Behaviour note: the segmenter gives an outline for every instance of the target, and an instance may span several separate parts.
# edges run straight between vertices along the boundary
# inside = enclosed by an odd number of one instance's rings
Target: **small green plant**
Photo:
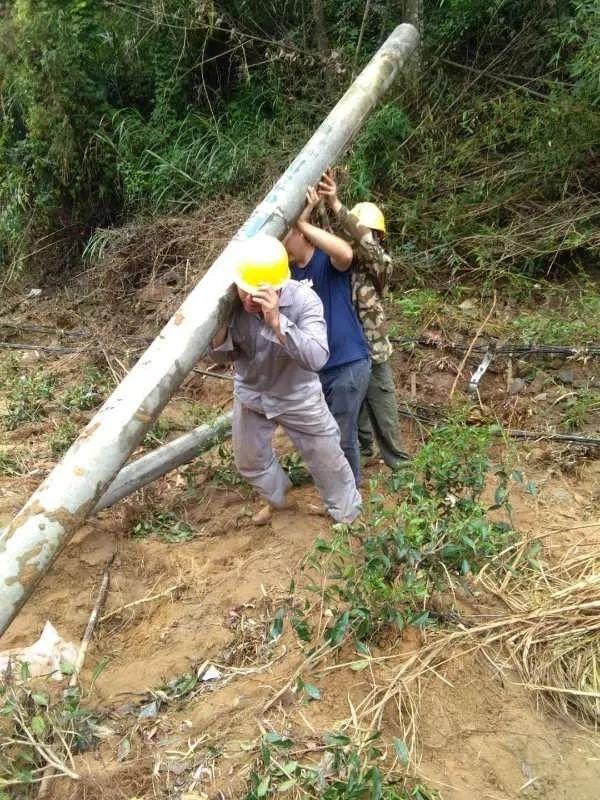
[[[58,457],[68,450],[78,436],[79,430],[78,426],[68,419],[62,422],[55,430],[50,439],[50,446],[51,452],[54,457]]]
[[[322,746],[318,748],[319,760],[309,760],[306,756],[306,748],[299,747],[291,738],[275,732],[268,732],[263,736],[256,765],[250,775],[244,800],[261,800],[265,798],[285,796],[292,799],[309,798],[316,800],[433,800],[436,796],[422,786],[410,786],[403,769],[407,765],[408,755],[405,745],[399,740],[394,740],[393,746],[399,766],[390,770],[384,767],[384,752],[381,746],[379,733],[372,734],[362,745],[355,744],[343,731],[324,734]]]
[[[154,536],[164,542],[171,543],[177,543],[189,541],[194,537],[194,533],[187,523],[179,519],[175,512],[171,511],[154,511],[135,522],[131,529],[131,534],[136,538],[147,538]]]
[[[290,480],[294,486],[300,486],[308,484],[312,482],[312,477],[302,457],[296,451],[283,456],[280,461],[282,467],[287,474]]]
[[[585,316],[570,318],[566,310],[557,311],[546,310],[535,312],[529,312],[521,314],[515,319],[511,327],[515,338],[519,341],[526,343],[573,345],[584,344],[589,341],[597,340],[600,333],[597,317]]]
[[[193,428],[204,424],[208,424],[214,421],[222,412],[218,407],[203,405],[199,403],[191,403],[187,416],[189,423]]]
[[[173,429],[173,423],[168,419],[163,417],[159,417],[151,428],[146,433],[143,440],[143,446],[149,448],[153,448],[164,445],[167,440],[168,435]]]
[[[100,405],[107,395],[110,385],[109,376],[101,372],[95,367],[86,367],[84,374],[84,380],[82,384],[74,386],[67,390],[62,397],[62,403],[69,410],[90,410]]]
[[[22,474],[25,470],[24,464],[16,457],[5,451],[0,451],[0,474],[11,477],[15,477]]]
[[[562,426],[568,432],[580,430],[591,420],[592,416],[600,411],[600,391],[596,390],[584,390],[576,392],[574,395],[565,398]]]
[[[45,768],[50,766],[59,773],[69,769],[71,755],[89,749],[95,742],[94,732],[97,720],[92,713],[81,707],[79,693],[75,687],[60,693],[45,691],[39,682],[30,680],[27,665],[23,664],[18,671],[20,681],[14,673],[0,682],[0,737],[3,743],[0,749],[0,799],[4,788],[9,792],[4,797],[31,797],[29,793]]]
[[[409,291],[393,298],[394,306],[398,310],[400,318],[396,320],[393,333],[404,336],[411,335],[418,335],[422,330],[443,307],[443,300],[440,293],[434,290],[426,289],[419,289]]]
[[[245,481],[236,469],[232,447],[228,442],[222,442],[218,448],[218,452],[219,464],[210,466],[211,481],[214,485],[221,486],[238,486],[245,485]]]
[[[29,375],[23,375],[12,378],[8,383],[7,402],[7,410],[4,416],[4,424],[7,429],[13,430],[23,424],[38,421],[47,415],[49,402],[53,397],[55,381],[54,376],[46,376],[39,369]]]

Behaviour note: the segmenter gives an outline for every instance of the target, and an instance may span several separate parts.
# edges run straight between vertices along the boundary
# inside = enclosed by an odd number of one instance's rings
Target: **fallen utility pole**
[[[365,120],[408,62],[418,43],[418,33],[413,26],[406,24],[397,27],[343,96],[283,175],[252,214],[123,381],[86,427],[80,436],[0,537],[0,635],[5,630],[66,543],[91,512],[132,452],[206,348],[214,332],[229,316],[236,296],[232,289],[233,262],[236,243],[261,232],[281,238],[302,210],[307,186],[314,185],[325,168],[337,161]]]
[[[232,412],[228,412],[213,421],[175,439],[130,463],[120,472],[94,509],[95,513],[107,508],[178,467],[193,460],[200,454],[231,435]],[[600,439],[547,432],[517,430],[508,428],[499,430],[497,434],[514,438],[536,439],[555,441],[591,447],[600,447]],[[422,416],[418,412],[398,411],[401,415],[426,424],[436,425],[441,422],[442,416],[436,421],[429,416]],[[445,409],[439,408],[439,412],[443,413]]]
[[[119,473],[105,494],[101,497],[94,510],[98,512],[113,505],[123,498],[176,468],[194,459],[200,452],[208,450],[223,438],[230,435],[233,416],[232,412],[227,412],[208,424],[202,425],[143,456],[124,467]]]

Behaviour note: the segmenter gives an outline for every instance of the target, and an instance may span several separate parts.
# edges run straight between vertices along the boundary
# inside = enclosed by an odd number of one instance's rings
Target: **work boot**
[[[383,464],[383,462],[379,455],[374,453],[372,453],[368,456],[361,454],[361,466],[366,468],[380,464]]]
[[[306,506],[307,513],[312,516],[318,516],[327,517],[328,513],[325,508],[316,504],[310,503]]]
[[[262,526],[268,524],[272,518],[274,511],[274,507],[267,503],[260,510],[254,514],[251,518],[252,523],[258,526]]]
[[[402,458],[392,464],[388,465],[390,469],[394,472],[403,470],[407,468],[412,465],[412,460],[408,455],[406,458]]]
[[[373,444],[368,445],[366,444],[360,444],[360,453],[361,459],[371,459],[375,454],[375,450]]]
[[[292,500],[286,497],[283,507],[277,507],[273,506],[269,503],[267,503],[257,512],[251,517],[251,521],[258,526],[262,526],[268,524],[272,519],[274,512],[278,511],[295,509],[296,503]]]

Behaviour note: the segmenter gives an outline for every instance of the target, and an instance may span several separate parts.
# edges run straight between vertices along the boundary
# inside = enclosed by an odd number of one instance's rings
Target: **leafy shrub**
[[[283,456],[280,460],[281,466],[287,474],[290,480],[294,486],[301,486],[312,482],[312,477],[302,457],[296,451]]]
[[[81,706],[79,693],[76,688],[69,688],[60,693],[44,692],[38,681],[30,680],[27,664],[22,664],[20,668],[21,683],[17,683],[15,675],[0,680],[0,734],[3,744],[0,750],[0,798],[31,797],[30,789],[36,786],[33,782],[46,767],[62,763],[67,765],[72,755],[90,748],[96,742],[95,731],[97,720],[92,713]],[[65,664],[61,667],[67,675],[72,669],[72,665]],[[12,794],[3,794],[4,785]]]
[[[566,57],[568,73],[575,82],[575,91],[578,97],[596,106],[600,105],[600,8],[596,0],[579,0],[571,4],[575,8],[572,15],[564,15],[559,23],[554,24],[552,28],[559,45],[553,59],[554,64],[560,64],[561,57]]]
[[[387,103],[367,120],[354,148],[348,167],[350,182],[350,192],[354,202],[366,200],[371,200],[376,187],[398,181],[402,173],[404,158],[400,146],[411,131],[411,126],[407,113],[393,103]]]
[[[363,520],[351,527],[339,526],[332,541],[318,539],[308,563],[312,568],[325,570],[328,578],[324,595],[333,611],[333,620],[323,636],[331,646],[337,646],[350,634],[361,640],[377,636],[388,627],[401,629],[407,625],[422,626],[430,623],[427,600],[433,591],[445,582],[449,571],[465,574],[476,570],[506,547],[513,536],[509,525],[489,519],[481,498],[491,466],[487,453],[491,430],[469,428],[460,424],[449,424],[436,430],[414,461],[388,478],[382,488],[391,493],[392,501],[374,484],[368,509]],[[507,474],[498,469],[498,486],[492,509],[508,507]],[[314,584],[315,590],[321,592],[322,586]]]
[[[58,230],[61,235],[45,240],[41,253],[74,257],[92,228],[118,219],[121,214],[174,207],[179,211],[229,183],[263,175],[268,144],[285,151],[294,126],[270,100],[278,93],[268,91],[268,81],[253,82],[246,65],[255,41],[242,38],[244,48],[231,46],[226,27],[216,26],[212,4],[199,5],[195,0],[151,0],[146,11],[82,0],[67,0],[58,6],[50,0],[15,0],[4,14],[0,38],[0,264],[22,264],[34,241]],[[225,108],[222,100],[231,98],[236,89],[242,93]],[[269,136],[274,119],[278,119],[278,132]]]

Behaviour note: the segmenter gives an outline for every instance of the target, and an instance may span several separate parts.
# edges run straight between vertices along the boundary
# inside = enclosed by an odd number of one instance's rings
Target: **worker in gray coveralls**
[[[262,234],[240,243],[234,278],[241,303],[234,311],[230,321],[217,332],[211,343],[210,354],[217,362],[233,361],[235,365],[233,439],[235,462],[240,474],[259,491],[268,504],[252,517],[255,524],[266,524],[272,518],[273,510],[287,507],[286,498],[291,482],[279,463],[272,448],[272,439],[277,425],[281,425],[307,464],[329,514],[337,522],[351,522],[360,514],[361,502],[352,471],[340,446],[340,431],[325,401],[317,372],[326,363],[329,356],[327,333],[321,301],[309,287],[290,279],[287,252],[276,238]]]

